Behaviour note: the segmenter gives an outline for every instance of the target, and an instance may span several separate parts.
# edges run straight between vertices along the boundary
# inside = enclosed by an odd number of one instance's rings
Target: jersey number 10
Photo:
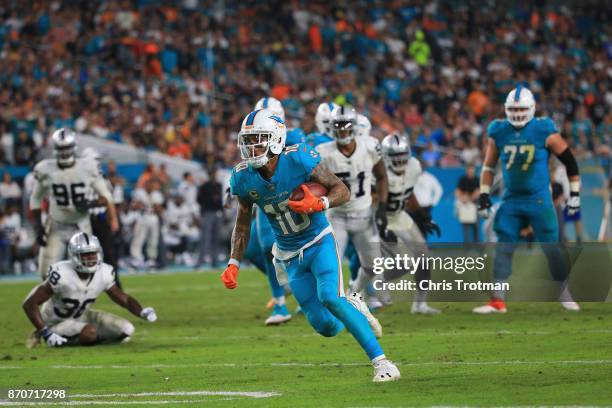
[[[282,231],[286,235],[296,233],[302,231],[310,225],[311,221],[307,214],[295,213],[290,212],[288,204],[288,199],[279,203],[275,206],[272,204],[266,204],[263,208],[264,212],[274,216]],[[301,218],[299,221],[294,220],[293,213]]]

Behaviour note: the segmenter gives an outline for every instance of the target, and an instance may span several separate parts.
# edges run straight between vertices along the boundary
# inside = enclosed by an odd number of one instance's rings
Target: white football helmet
[[[94,235],[83,232],[79,232],[71,237],[68,244],[68,254],[75,270],[80,273],[89,274],[95,273],[102,262],[102,250],[98,239]]]
[[[519,128],[523,127],[534,117],[535,111],[535,100],[531,91],[523,86],[519,85],[508,94],[505,103],[505,111],[508,122],[513,126]]]
[[[76,140],[74,131],[66,128],[60,128],[53,133],[52,137],[52,141],[55,157],[60,167],[71,167],[75,162]]]
[[[411,155],[411,149],[410,140],[407,136],[398,134],[388,134],[383,140],[381,144],[381,150],[384,162],[391,168],[391,170],[397,174],[403,174],[410,159]]]
[[[331,136],[335,138],[338,144],[343,146],[349,144],[354,139],[355,135],[357,120],[357,114],[354,108],[348,104],[343,106],[338,106],[334,108],[331,114]]]
[[[370,136],[370,132],[372,127],[370,121],[366,116],[361,114],[357,114],[356,136],[359,137],[365,137]]]
[[[264,166],[269,161],[269,152],[273,155],[277,155],[281,153],[285,145],[286,135],[286,127],[283,119],[269,110],[261,109],[249,113],[242,122],[241,130],[238,135],[238,145],[242,159],[256,168]]]
[[[263,109],[269,110],[271,112],[275,115],[280,117],[285,122],[285,114],[284,109],[281,102],[277,99],[273,97],[264,97],[259,100],[256,104],[254,110]]]
[[[315,116],[315,122],[318,132],[327,135],[331,135],[330,123],[332,110],[338,106],[332,102],[326,102],[320,104],[317,109]]]

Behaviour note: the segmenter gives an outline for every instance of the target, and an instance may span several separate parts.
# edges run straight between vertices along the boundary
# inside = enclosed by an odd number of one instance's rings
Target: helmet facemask
[[[92,251],[90,248],[82,252],[78,252],[72,255],[72,261],[74,265],[77,272],[85,274],[92,274],[96,272],[99,266],[102,261],[100,251]]]
[[[273,136],[272,133],[263,132],[251,133],[241,133],[239,135],[239,147],[242,160],[244,160],[255,168],[263,167],[268,163],[269,159],[268,155],[270,151],[270,142]]]
[[[518,128],[523,127],[533,118],[534,114],[534,108],[527,107],[521,106],[511,107],[506,107],[506,113],[507,119],[513,126]]]
[[[72,166],[75,162],[75,145],[73,144],[62,146],[54,146],[55,156],[58,164],[62,167],[68,167]]]
[[[334,120],[331,124],[332,135],[336,140],[339,145],[344,146],[349,145],[354,138],[355,128],[354,130],[355,125],[354,121],[350,120]]]
[[[403,174],[410,159],[410,152],[401,152],[399,153],[385,154],[385,159],[392,171],[398,174]]]

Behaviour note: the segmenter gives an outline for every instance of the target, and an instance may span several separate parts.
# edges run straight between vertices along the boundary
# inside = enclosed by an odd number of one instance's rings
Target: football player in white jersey
[[[35,183],[30,198],[30,206],[33,215],[37,241],[41,248],[39,255],[39,272],[45,280],[50,265],[61,260],[64,256],[67,242],[73,234],[79,231],[91,233],[91,228],[88,209],[99,204],[106,205],[109,216],[112,231],[117,232],[119,225],[116,211],[111,194],[103,178],[97,161],[86,158],[77,158],[75,153],[76,149],[75,135],[73,131],[65,128],[60,128],[52,134],[52,141],[55,158],[42,160],[34,168]],[[48,213],[44,225],[41,216],[41,203],[46,196],[49,202]],[[94,190],[100,197],[98,202],[91,202],[86,199],[86,194],[90,190]]]
[[[103,342],[128,341],[135,331],[134,326],[127,320],[110,313],[88,309],[102,292],[106,292],[113,301],[138,316],[150,322],[156,321],[157,317],[153,307],[142,308],[137,300],[123,292],[115,283],[114,269],[109,265],[102,262],[101,246],[96,237],[84,232],[79,232],[70,239],[68,246],[69,260],[57,262],[51,266],[48,278],[32,290],[23,303],[23,309],[36,330],[28,340],[28,347],[36,346],[41,337],[51,347],[67,345],[92,345]]]
[[[380,153],[380,143],[372,137],[356,137],[357,113],[352,106],[338,106],[332,111],[330,128],[334,141],[321,144],[315,148],[321,154],[322,164],[343,181],[349,188],[351,195],[349,202],[330,211],[330,221],[333,227],[338,245],[338,253],[343,254],[350,239],[355,247],[361,264],[358,275],[350,290],[356,292],[361,292],[374,277],[373,267],[373,259],[380,256],[380,251],[378,235],[386,236],[387,226],[386,204],[388,193],[388,181],[384,163]],[[372,217],[372,197],[371,193],[372,177],[376,182],[376,189],[379,199],[379,204],[375,216],[376,226]]]
[[[411,156],[410,140],[405,135],[391,134],[385,137],[381,144],[383,158],[387,169],[389,192],[387,204],[388,226],[388,232],[383,240],[383,252],[385,256],[395,257],[399,250],[408,251],[410,256],[416,256],[427,255],[428,250],[425,239],[417,225],[405,210],[419,212],[420,206],[413,192],[414,187],[422,171],[421,165],[417,159]],[[439,310],[430,307],[426,302],[426,290],[417,290],[411,310],[412,314],[438,314]],[[420,268],[415,273],[415,281],[429,280],[431,274],[428,269]],[[430,219],[423,224],[427,232],[434,232],[440,235],[440,228]],[[385,275],[385,280],[393,280],[407,272],[387,271]]]

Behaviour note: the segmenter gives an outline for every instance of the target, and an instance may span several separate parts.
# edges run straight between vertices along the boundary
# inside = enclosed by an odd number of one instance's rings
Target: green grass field
[[[252,406],[328,407],[337,406],[363,407],[441,405],[465,406],[570,405],[612,405],[612,303],[584,304],[582,313],[565,313],[557,303],[512,303],[507,315],[475,316],[469,313],[474,303],[433,304],[443,309],[443,314],[436,317],[412,316],[405,301],[378,312],[385,333],[381,343],[388,356],[399,364],[403,378],[396,383],[376,384],[371,383],[372,371],[366,357],[346,332],[332,339],[317,336],[301,315],[282,327],[264,327],[268,294],[266,281],[260,273],[245,269],[241,274],[238,289],[231,292],[223,288],[216,274],[208,273],[143,275],[124,277],[124,285],[143,305],[156,307],[159,321],[151,324],[131,316],[137,331],[131,343],[90,348],[26,349],[23,342],[32,329],[19,305],[34,282],[0,282],[0,388],[68,388],[73,402],[118,406],[132,404],[144,405],[233,407]],[[94,307],[129,317],[128,312],[116,306],[103,294]]]

